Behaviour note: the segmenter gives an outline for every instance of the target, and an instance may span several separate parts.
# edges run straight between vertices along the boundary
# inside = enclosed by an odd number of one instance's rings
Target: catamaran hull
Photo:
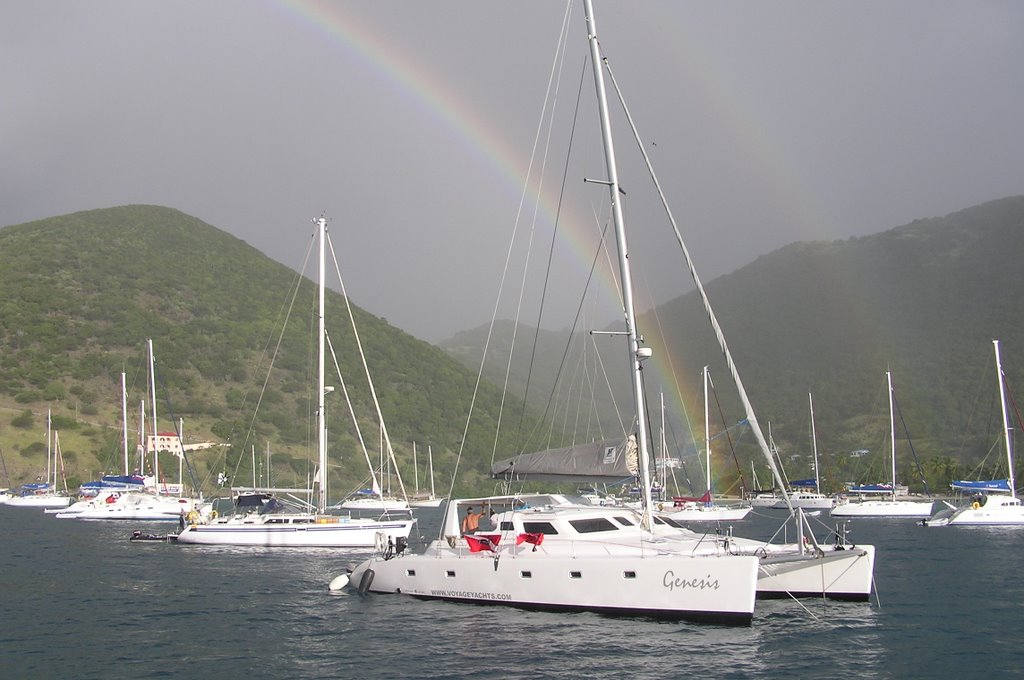
[[[1024,525],[1024,507],[1018,506],[1005,506],[989,510],[983,507],[978,509],[968,508],[962,509],[952,515],[947,522],[949,526],[968,526],[972,525],[979,526]]]
[[[497,559],[491,554],[458,555],[454,551],[434,550],[422,555],[410,555],[387,560],[375,557],[355,567],[349,582],[362,592],[399,593],[418,598],[553,611],[588,611],[611,615],[635,616],[748,625],[753,615],[758,560],[753,556],[697,557],[653,554],[649,556],[554,557],[525,550],[514,556],[504,555]]]
[[[772,599],[794,597],[826,597],[832,599],[854,601],[867,601],[871,593],[875,547],[868,545],[825,550],[823,554],[786,555],[768,556],[761,559],[758,570],[757,595],[758,599]]]
[[[212,507],[210,503],[197,501],[195,499],[160,496],[148,493],[127,492],[112,494],[74,503],[69,507],[54,513],[57,518],[89,520],[180,521],[183,516],[193,512],[207,515]]]
[[[199,524],[186,527],[178,536],[177,542],[189,544],[271,547],[322,547],[345,548],[373,548],[382,541],[376,534],[383,533],[383,544],[390,538],[393,543],[398,537],[407,538],[416,520],[404,520],[395,522],[364,524],[356,521],[327,524],[241,524],[221,523]]]
[[[933,502],[867,500],[859,502],[851,502],[839,505],[833,508],[830,513],[832,517],[845,518],[867,518],[876,517],[925,519],[932,516]]]

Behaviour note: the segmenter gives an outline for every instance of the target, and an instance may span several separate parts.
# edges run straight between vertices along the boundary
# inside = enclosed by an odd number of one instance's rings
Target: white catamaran
[[[1004,480],[990,480],[978,482],[969,482],[957,481],[951,485],[956,489],[965,489],[976,490],[968,505],[957,507],[951,505],[930,518],[921,521],[927,526],[1024,525],[1024,506],[1016,495],[1013,448],[1010,432],[1011,427],[1007,407],[1005,376],[1002,367],[998,340],[993,340],[1002,417],[1003,433],[1007,459],[1008,477]]]
[[[420,554],[406,554],[401,545],[369,559],[331,582],[332,589],[355,583],[360,592],[400,593],[422,599],[436,599],[557,611],[586,611],[744,624],[752,621],[758,562],[756,556],[695,555],[674,546],[654,532],[645,409],[642,393],[641,364],[650,354],[650,349],[641,346],[635,320],[631,273],[626,247],[622,200],[612,140],[601,57],[591,0],[585,0],[586,25],[603,137],[608,186],[616,240],[638,430],[636,437],[644,505],[640,513],[613,507],[547,504],[511,495],[450,501],[440,536]],[[472,507],[494,510],[498,531],[461,533],[460,516]],[[618,541],[619,530],[631,532],[632,540]]]

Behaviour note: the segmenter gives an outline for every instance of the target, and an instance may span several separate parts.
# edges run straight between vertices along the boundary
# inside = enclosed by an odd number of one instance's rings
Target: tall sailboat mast
[[[619,272],[622,285],[626,331],[632,368],[633,388],[636,409],[641,483],[643,498],[643,524],[648,530],[651,526],[651,483],[649,471],[649,453],[646,410],[642,390],[642,360],[650,356],[650,348],[641,348],[636,326],[631,273],[626,242],[624,220],[622,210],[622,193],[619,184],[602,64],[593,9],[592,0],[585,0],[585,10],[591,58],[598,101],[608,180],[599,182],[607,185],[612,209],[618,253]]]
[[[818,452],[817,447],[812,394],[808,394],[809,400],[810,420],[812,444],[815,479],[815,492],[821,494],[818,458]]]
[[[1011,443],[1010,424],[1007,411],[1005,389],[1005,378],[1001,364],[999,344],[999,340],[993,340],[997,372],[997,376],[999,383],[1000,401],[1002,413],[1004,434],[1008,465],[1008,478],[1010,495],[1015,496],[1016,490],[1015,485],[1014,462],[1012,452]]]
[[[711,445],[709,411],[709,384],[708,366],[706,364],[703,368],[704,424],[706,461],[706,469],[707,490],[710,494],[712,488],[711,473]]]
[[[327,475],[325,397],[326,393],[325,376],[325,283],[326,259],[326,218],[322,216],[314,220],[318,226],[319,250],[318,343],[318,404],[317,408],[318,432],[318,478],[319,482],[316,500],[316,511],[322,513],[326,511],[327,490]]]
[[[125,372],[121,372],[122,420],[122,432],[123,440],[124,466],[123,475],[129,475],[129,464],[128,431],[127,418],[127,403],[126,376]]]
[[[155,364],[153,350],[152,339],[147,339],[150,379],[150,389],[151,405],[152,425],[153,457],[153,470],[155,482],[159,490],[160,484],[160,477],[157,445],[156,387]],[[148,449],[148,443],[143,441],[144,450]]]
[[[894,407],[894,396],[892,383],[891,372],[887,370],[886,374],[887,378],[889,401],[890,429],[891,453],[891,471],[892,493],[892,500],[896,501],[896,468],[895,457],[896,453],[895,432]]]

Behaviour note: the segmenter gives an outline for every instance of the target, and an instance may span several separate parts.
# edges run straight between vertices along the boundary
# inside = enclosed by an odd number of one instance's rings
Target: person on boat
[[[467,507],[466,516],[463,519],[461,528],[464,535],[478,531],[480,519],[483,517],[483,513],[474,513],[472,506]]]

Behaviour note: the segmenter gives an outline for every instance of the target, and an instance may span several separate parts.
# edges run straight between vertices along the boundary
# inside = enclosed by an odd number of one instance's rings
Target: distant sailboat
[[[820,493],[820,480],[818,454],[812,394],[808,393],[814,473],[814,479],[790,481],[793,490],[789,495],[789,501],[792,507],[807,510],[815,510],[832,509],[835,499]],[[775,503],[772,507],[776,509],[787,509],[786,501],[784,499]]]
[[[880,498],[849,500],[838,503],[831,511],[832,517],[898,517],[919,519],[931,517],[933,501],[918,501],[897,498],[895,421],[894,396],[891,371],[886,371],[889,404],[891,482],[889,489],[889,498]]]
[[[413,495],[408,504],[414,508],[434,508],[439,507],[443,503],[445,499],[436,496],[434,480],[434,472],[432,454],[432,447],[428,444],[428,475],[430,479],[430,485],[429,494],[420,490],[416,454],[416,445],[414,441],[413,446],[413,466],[415,471],[415,490]]]
[[[666,516],[674,520],[683,522],[704,521],[736,521],[744,519],[752,510],[752,506],[747,503],[732,505],[720,505],[713,500],[712,489],[711,444],[709,409],[709,393],[710,379],[707,365],[702,370],[704,397],[705,467],[707,483],[707,489],[704,495],[698,498],[673,498],[675,508],[666,511]]]
[[[62,455],[60,450],[58,433],[52,430],[51,412],[48,408],[47,415],[47,467],[45,481],[24,484],[18,490],[11,492],[2,500],[3,504],[18,507],[30,507],[48,509],[66,508],[71,502],[73,498],[68,493],[66,481],[63,474],[64,467]],[[63,491],[58,490],[58,475],[64,483]]]

